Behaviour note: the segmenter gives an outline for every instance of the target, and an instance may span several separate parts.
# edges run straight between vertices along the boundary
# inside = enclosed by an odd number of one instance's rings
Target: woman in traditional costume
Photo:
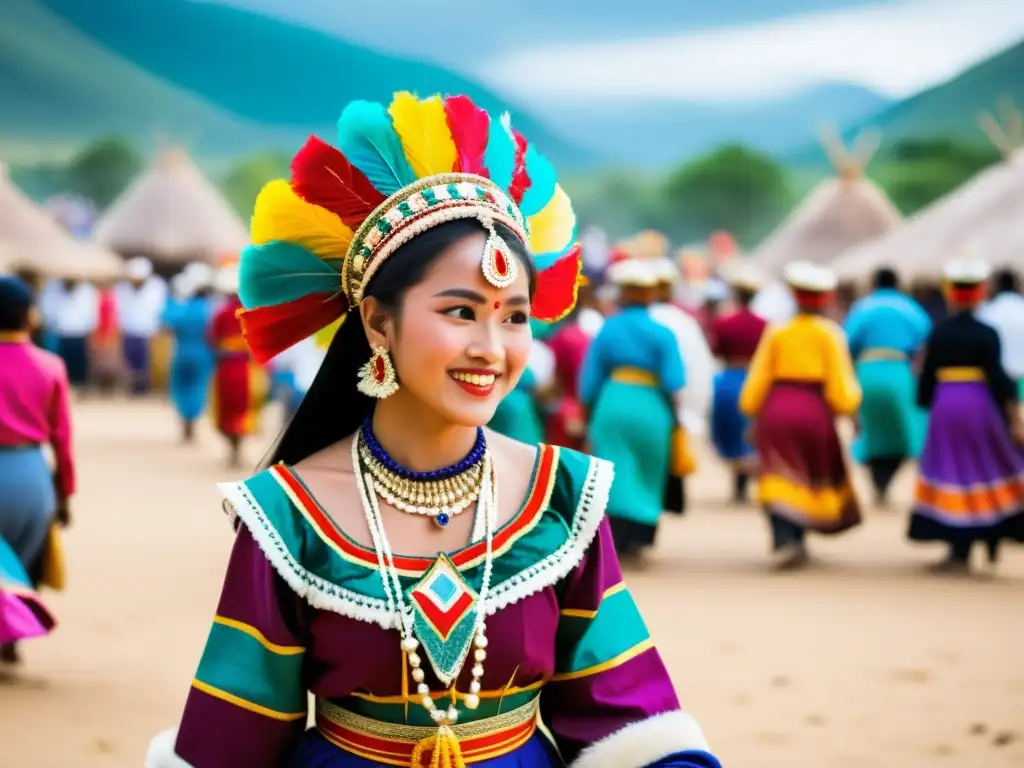
[[[238,295],[239,281],[237,269],[224,266],[215,273],[214,288],[225,298],[212,317],[207,334],[207,341],[214,351],[216,361],[212,381],[210,409],[213,423],[229,444],[229,463],[232,468],[241,467],[241,452],[244,438],[257,432],[260,426],[260,416],[269,392],[269,381],[265,369],[255,361],[243,334],[241,324],[237,314],[243,307]]]
[[[649,309],[656,295],[657,278],[648,261],[630,256],[617,261],[609,267],[608,279],[619,287],[621,311],[607,319],[588,350],[580,380],[580,398],[589,415],[589,443],[595,455],[615,463],[617,478],[606,509],[619,555],[634,555],[654,543],[669,477],[686,473],[673,464],[673,444],[677,426],[677,403],[687,380],[676,337],[663,325],[654,320]]]
[[[852,416],[860,404],[861,395],[842,329],[822,315],[837,283],[834,274],[826,268],[800,261],[787,264],[783,276],[791,288],[799,312],[794,319],[780,326],[770,326],[758,346],[739,398],[740,410],[753,420],[753,439],[759,458],[758,500],[770,518],[773,550],[780,568],[806,565],[805,530],[834,534],[849,529],[860,522],[859,506],[848,474],[835,423],[836,416]]]
[[[193,441],[195,422],[205,411],[213,368],[213,353],[207,338],[207,330],[214,316],[211,295],[213,272],[207,265],[195,263],[180,274],[178,285],[182,293],[176,300],[167,302],[162,323],[173,335],[173,352],[171,361],[169,383],[171,399],[181,421],[183,438],[187,442]]]
[[[729,280],[736,310],[714,320],[711,332],[713,354],[722,362],[723,368],[715,377],[710,434],[718,455],[729,464],[733,473],[733,502],[739,504],[747,501],[749,478],[756,471],[757,455],[747,439],[749,423],[739,406],[739,400],[751,361],[768,323],[749,308],[760,286],[755,276],[735,269]]]
[[[30,288],[17,277],[0,277],[0,492],[0,661],[18,661],[14,642],[47,633],[55,625],[35,591],[27,572],[44,554],[53,521],[68,523],[68,500],[75,488],[75,470],[71,443],[69,382],[64,363],[58,356],[37,347],[31,341],[33,298]],[[43,445],[52,447],[57,463],[56,478],[43,453]]]
[[[915,541],[943,541],[949,545],[949,556],[933,568],[940,572],[963,572],[968,570],[972,545],[977,541],[988,542],[990,560],[994,561],[1000,539],[1024,540],[1024,430],[1018,406],[1017,386],[1002,367],[999,333],[975,317],[974,310],[984,301],[988,267],[983,261],[960,260],[949,263],[945,270],[950,317],[936,325],[928,338],[918,388],[918,405],[929,410],[928,428],[921,460],[908,538]]]
[[[856,361],[856,374],[863,393],[859,416],[859,433],[853,448],[854,457],[869,467],[878,504],[885,505],[889,486],[902,464],[909,459],[916,459],[921,449],[927,417],[916,405],[916,379],[913,364],[931,329],[931,318],[916,301],[900,292],[896,272],[884,267],[874,276],[875,291],[853,304],[844,326],[851,354]]]
[[[271,181],[256,201],[251,245],[241,260],[242,323],[256,358],[263,362],[347,312],[309,393],[273,451],[270,467],[247,480],[221,486],[239,525],[216,617],[177,731],[155,739],[147,761],[154,768],[351,768],[390,765],[418,768],[552,768],[717,767],[694,720],[682,712],[668,675],[620,574],[604,513],[614,473],[609,463],[561,448],[525,445],[482,428],[525,369],[531,343],[530,316],[554,321],[572,308],[579,268],[571,207],[546,160],[503,119],[492,119],[465,97],[419,99],[400,92],[389,107],[360,101],[348,106],[339,121],[338,149],[313,137],[293,160],[291,181]],[[307,691],[316,695],[316,727],[306,731]]]

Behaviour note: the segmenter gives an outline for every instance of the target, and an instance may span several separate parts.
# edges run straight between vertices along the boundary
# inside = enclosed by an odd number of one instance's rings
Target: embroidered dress
[[[668,675],[620,572],[604,515],[614,473],[609,463],[564,449],[540,445],[529,491],[517,514],[493,535],[493,573],[487,601],[489,644],[478,709],[465,706],[471,663],[461,663],[469,650],[486,547],[477,534],[468,546],[436,557],[394,556],[406,603],[412,605],[433,699],[458,707],[458,723],[454,727],[465,766],[551,768],[568,764],[582,768],[640,768],[647,766],[718,768],[694,719],[682,712]],[[355,542],[335,525],[294,471],[280,463],[243,482],[220,486],[240,522],[219,605],[176,736],[168,732],[153,742],[147,765],[151,768],[370,768],[383,765],[412,766],[413,751],[437,732],[411,683],[408,654],[401,648],[379,574],[377,552]],[[315,726],[307,731],[307,691],[315,696]],[[429,747],[421,765],[431,766]]]
[[[860,523],[859,507],[846,469],[844,456],[834,422],[835,416],[852,414],[860,404],[860,392],[841,330],[830,320],[810,314],[800,314],[786,325],[768,329],[758,347],[740,397],[740,409],[755,421],[754,442],[759,456],[758,499],[771,519],[778,549],[787,530],[795,534],[806,529],[836,534]]]
[[[927,417],[916,405],[916,380],[911,361],[923,345],[931,327],[931,320],[918,303],[894,289],[881,289],[854,303],[845,325],[851,355],[857,361],[856,372],[863,394],[860,410],[860,431],[852,452],[857,461],[867,464],[871,470],[876,489],[882,494],[901,465],[907,458],[916,458],[921,450]]]
[[[251,435],[258,430],[260,416],[269,388],[267,377],[263,369],[254,361],[243,336],[236,312],[242,307],[239,298],[232,296],[214,314],[208,333],[208,339],[216,354],[216,365],[212,380],[211,403],[211,419],[222,434],[233,436]]]

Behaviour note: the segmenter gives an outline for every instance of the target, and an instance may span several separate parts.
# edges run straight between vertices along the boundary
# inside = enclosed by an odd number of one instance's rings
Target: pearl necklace
[[[405,603],[402,588],[391,547],[386,535],[370,471],[363,474],[357,440],[353,440],[351,453],[353,468],[365,515],[378,560],[378,570],[382,582],[389,611],[396,616],[396,622],[401,638],[401,648],[407,655],[413,681],[417,684],[417,693],[421,698],[421,703],[441,730],[439,736],[457,722],[460,713],[453,703],[445,710],[436,706],[426,683],[421,659],[417,652],[419,644],[413,633],[412,611]],[[479,594],[476,626],[474,630],[474,663],[469,691],[464,700],[468,709],[475,710],[480,702],[481,681],[488,642],[485,630],[486,607],[493,567],[493,536],[497,515],[497,498],[496,477],[489,453],[485,453],[483,463],[483,479],[479,499],[479,512],[484,518],[485,540],[485,557],[482,582]]]

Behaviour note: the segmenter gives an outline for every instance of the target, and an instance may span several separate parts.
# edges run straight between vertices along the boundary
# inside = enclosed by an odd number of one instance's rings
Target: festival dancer
[[[740,504],[747,502],[749,481],[757,466],[757,454],[747,440],[749,421],[739,408],[739,398],[747,377],[748,368],[767,325],[765,320],[751,311],[750,306],[761,285],[755,276],[738,269],[733,270],[729,280],[735,311],[715,319],[711,332],[714,355],[722,362],[723,370],[714,377],[711,425],[711,437],[717,452],[731,467],[733,474],[733,503]]]
[[[907,459],[916,459],[921,449],[927,417],[916,405],[916,378],[913,368],[913,360],[923,346],[931,327],[930,317],[917,302],[900,291],[896,272],[883,267],[875,275],[873,292],[853,304],[844,326],[850,351],[856,362],[856,373],[863,395],[859,416],[859,432],[853,448],[854,457],[869,467],[878,505],[886,506],[890,484],[901,466]]]
[[[908,535],[912,541],[944,541],[949,547],[948,557],[931,568],[937,572],[967,573],[973,544],[983,540],[988,546],[989,561],[994,564],[1001,539],[1024,541],[1024,427],[1019,411],[1017,383],[1008,376],[1001,363],[1001,347],[998,332],[974,316],[974,311],[984,300],[989,270],[985,262],[964,259],[949,263],[945,270],[950,317],[936,325],[928,338],[918,389],[918,404],[930,412],[924,448],[921,456],[913,510]]]
[[[978,319],[993,327],[998,332],[1002,349],[1002,363],[1005,371],[1018,384],[1018,398],[1024,398],[1024,298],[1021,294],[1020,278],[1013,270],[1004,269],[997,272],[993,280],[995,294],[992,299],[981,306],[977,312]]]
[[[0,277],[0,490],[0,661],[18,662],[15,642],[47,633],[54,627],[53,619],[42,604],[28,576],[28,570],[42,556],[54,517],[65,526],[69,522],[68,501],[76,486],[71,440],[69,384],[65,367],[60,358],[35,346],[30,339],[33,293],[22,280],[12,277]],[[43,453],[44,444],[52,447],[57,463],[56,481]]]
[[[668,248],[667,240],[663,249],[658,249],[649,264],[656,281],[655,296],[650,309],[651,317],[671,331],[676,340],[686,374],[686,385],[677,400],[676,420],[681,427],[677,439],[685,441],[685,447],[680,447],[688,456],[683,468],[688,475],[698,469],[692,453],[692,440],[706,435],[714,372],[714,358],[701,325],[696,318],[672,301],[679,274],[677,267],[666,255]],[[667,483],[664,503],[666,511],[682,515],[686,506],[685,477],[674,466]]]
[[[740,410],[753,420],[753,439],[759,459],[758,499],[769,518],[777,567],[785,569],[800,567],[809,562],[804,533],[808,530],[834,535],[860,523],[859,506],[849,478],[835,423],[835,416],[852,416],[860,405],[861,393],[841,328],[823,316],[837,282],[829,269],[805,262],[791,262],[784,270],[784,279],[791,288],[799,312],[794,319],[780,326],[770,326],[759,344],[740,395]]]
[[[99,319],[99,298],[96,288],[88,282],[77,279],[65,279],[55,283],[43,301],[44,319],[48,327],[55,332],[57,339],[56,351],[62,359],[71,385],[77,389],[83,389],[91,383],[90,335],[96,330]]]
[[[125,270],[128,279],[115,287],[115,302],[119,325],[122,333],[124,358],[129,378],[129,392],[136,397],[149,392],[151,349],[153,339],[158,332],[168,293],[166,283],[153,273],[153,264],[145,257],[135,257],[127,262]]]
[[[229,449],[229,468],[239,468],[242,463],[242,447],[245,438],[256,433],[260,427],[260,416],[269,392],[268,376],[262,365],[255,362],[242,333],[242,326],[236,314],[242,309],[242,303],[238,295],[239,279],[237,267],[225,266],[215,271],[214,288],[224,299],[213,315],[207,334],[207,342],[214,352],[215,364],[210,395],[210,417],[219,433],[227,440]]]
[[[181,422],[183,441],[190,444],[194,439],[195,424],[206,408],[214,362],[212,350],[207,339],[207,330],[212,320],[213,310],[211,301],[213,270],[207,265],[196,262],[179,275],[180,298],[168,302],[162,319],[163,325],[172,332],[174,343],[169,380],[170,396]]]
[[[681,391],[687,382],[676,336],[651,316],[650,307],[656,297],[657,280],[649,261],[628,256],[611,264],[607,278],[619,287],[621,311],[607,319],[587,352],[580,380],[580,398],[589,415],[589,444],[595,455],[615,463],[617,476],[606,510],[617,550],[621,556],[635,556],[654,543],[669,476],[686,474],[674,461],[681,458],[673,452]]]
[[[609,463],[548,445],[527,446],[483,428],[526,367],[531,341],[529,317],[555,321],[571,309],[580,267],[571,206],[546,161],[505,120],[492,119],[464,96],[421,100],[401,92],[388,107],[359,101],[347,108],[339,121],[339,150],[312,138],[292,162],[292,180],[271,182],[256,200],[252,246],[241,255],[242,326],[258,360],[268,359],[348,310],[313,386],[277,445],[268,469],[245,481],[221,486],[240,524],[216,617],[177,732],[154,742],[148,759],[152,768],[344,768],[462,766],[554,768],[718,767],[693,719],[682,712],[668,675],[620,574],[604,513],[614,471]],[[306,732],[307,690],[316,695],[316,727]],[[552,257],[538,274],[530,250]],[[538,731],[539,715],[553,736],[559,751]]]

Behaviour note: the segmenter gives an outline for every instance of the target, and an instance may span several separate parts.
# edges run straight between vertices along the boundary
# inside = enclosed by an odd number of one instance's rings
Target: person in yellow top
[[[759,457],[758,500],[769,516],[777,566],[788,569],[806,564],[805,530],[836,534],[860,523],[859,506],[850,481],[835,424],[836,416],[853,416],[861,403],[861,393],[841,328],[823,315],[836,286],[836,277],[827,269],[810,263],[794,262],[786,266],[783,276],[793,294],[799,312],[789,322],[768,329],[759,343],[739,398],[740,410],[752,420],[752,438]]]

